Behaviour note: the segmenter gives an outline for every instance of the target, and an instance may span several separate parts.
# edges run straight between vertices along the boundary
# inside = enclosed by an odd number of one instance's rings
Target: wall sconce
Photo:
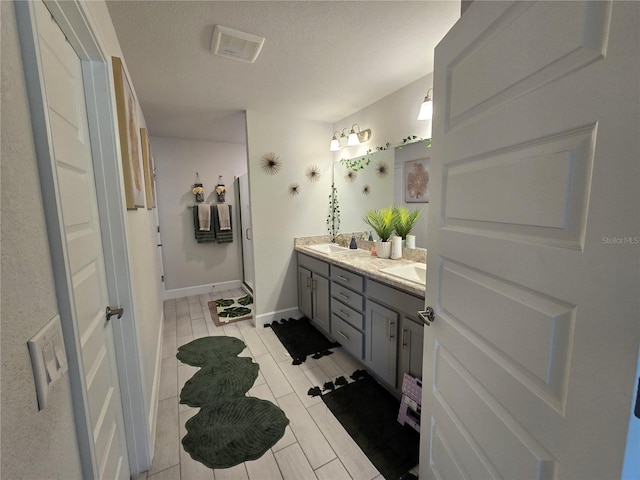
[[[367,129],[360,132],[360,128],[358,124],[353,124],[349,135],[347,141],[347,146],[351,146],[358,145],[361,143],[367,142],[371,136],[371,130]],[[355,131],[355,127],[357,127],[358,131]]]
[[[339,138],[336,136],[338,131],[335,132],[330,143],[330,151],[337,151],[346,146],[352,146],[369,141],[371,137],[371,129],[361,130],[358,124],[353,124],[348,137],[346,136],[344,132],[346,128],[343,129]]]
[[[428,120],[432,118],[433,109],[433,105],[431,96],[432,88],[429,88],[422,104],[421,105],[419,113],[417,119],[420,120]]]
[[[332,139],[330,143],[330,151],[336,151],[340,150],[341,146],[340,147],[340,142],[336,136],[338,132],[336,131],[334,134]]]

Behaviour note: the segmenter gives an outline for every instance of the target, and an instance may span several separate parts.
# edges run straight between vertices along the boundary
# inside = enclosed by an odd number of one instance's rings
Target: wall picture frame
[[[430,158],[405,161],[404,175],[405,179],[404,187],[405,191],[405,203],[429,203],[429,191],[428,187],[429,181],[429,176]]]
[[[137,103],[120,57],[112,57],[112,62],[117,113],[124,181],[126,204],[127,209],[134,210],[145,205],[143,186],[144,181],[141,167],[139,130],[137,125]]]
[[[154,176],[154,166],[149,137],[147,129],[143,127],[140,130],[140,135],[142,150],[142,154],[144,174],[144,178],[146,202],[146,206],[149,211],[156,207],[155,185]]]

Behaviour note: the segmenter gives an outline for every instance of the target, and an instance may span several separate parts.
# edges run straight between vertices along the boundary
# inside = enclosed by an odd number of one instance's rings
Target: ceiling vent
[[[265,40],[265,38],[226,27],[217,24],[214,29],[211,48],[213,54],[249,63],[253,63],[260,52]]]

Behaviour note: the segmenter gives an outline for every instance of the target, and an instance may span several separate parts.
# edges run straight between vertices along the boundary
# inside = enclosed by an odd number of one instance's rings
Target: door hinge
[[[160,228],[158,225],[157,227],[157,231],[159,234],[160,230]]]
[[[165,278],[163,274],[161,277],[161,281],[164,282],[165,280]]]

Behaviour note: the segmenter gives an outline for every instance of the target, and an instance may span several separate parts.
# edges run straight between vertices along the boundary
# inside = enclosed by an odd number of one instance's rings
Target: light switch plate
[[[54,382],[61,378],[68,369],[66,353],[64,346],[60,317],[56,314],[41,330],[28,341],[28,345],[33,368],[38,400],[39,410],[45,409],[49,392]]]

